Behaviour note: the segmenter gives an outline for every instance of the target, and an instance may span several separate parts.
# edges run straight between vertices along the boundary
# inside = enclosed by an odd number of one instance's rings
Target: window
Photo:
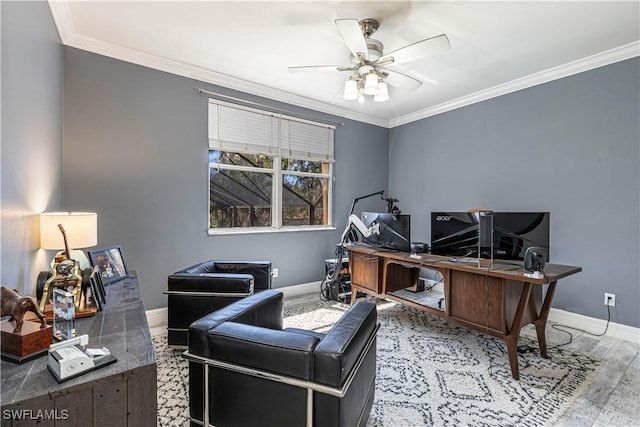
[[[210,232],[246,229],[255,230],[274,230],[331,226],[332,180],[332,165],[334,161],[334,128],[331,126],[214,100],[209,101],[209,226]]]

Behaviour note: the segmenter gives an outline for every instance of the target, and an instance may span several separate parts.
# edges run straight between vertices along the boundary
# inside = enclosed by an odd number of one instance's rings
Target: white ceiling
[[[391,127],[558,78],[640,55],[640,1],[532,1],[489,2],[485,1],[300,1],[49,1],[63,44],[131,62],[281,101],[383,126]],[[350,54],[332,21],[339,19],[376,18],[381,27],[372,37],[383,42],[387,53],[414,42],[444,33],[450,39],[451,49],[437,56],[395,66],[395,70],[420,78],[425,83],[412,93],[390,88],[390,101],[383,103],[347,101],[342,99],[342,87],[350,72],[288,73],[287,66],[349,64]]]

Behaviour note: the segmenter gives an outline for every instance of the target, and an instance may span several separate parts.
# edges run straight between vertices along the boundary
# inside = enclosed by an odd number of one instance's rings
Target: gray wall
[[[603,292],[615,292],[618,301],[611,320],[638,328],[639,278],[639,113],[638,59],[629,60],[392,129],[386,129],[346,120],[336,133],[336,231],[326,231],[233,236],[207,236],[206,98],[195,94],[193,88],[203,87],[236,96],[232,91],[69,48],[63,50],[46,2],[1,2],[0,7],[1,54],[1,143],[0,147],[1,227],[0,281],[32,295],[37,273],[46,268],[52,254],[39,249],[37,213],[54,210],[91,210],[99,212],[99,246],[122,245],[129,267],[138,271],[147,310],[163,306],[167,274],[190,263],[211,258],[270,258],[281,271],[275,287],[320,280],[324,274],[323,259],[332,256],[353,198],[389,187],[404,212],[413,214],[413,240],[429,241],[428,213],[433,210],[464,210],[475,207],[503,210],[550,210],[552,217],[552,262],[583,266],[584,272],[559,282],[554,307],[604,319]],[[530,178],[537,178],[541,189],[521,193]],[[367,199],[356,210],[377,209],[381,202]],[[287,106],[318,119],[342,119]],[[64,147],[62,140],[63,74],[64,78]],[[261,100],[277,107],[279,103]]]
[[[62,114],[63,50],[47,2],[10,2],[2,1],[1,6],[1,104],[2,120],[0,158],[1,205],[0,280],[3,285],[18,289],[21,294],[35,294],[35,280],[40,270],[47,270],[53,253],[39,249],[39,225],[38,214],[44,211],[59,210],[62,206]]]
[[[324,259],[332,256],[345,223],[352,199],[359,195],[385,189],[388,181],[388,129],[351,121],[240,94],[192,80],[71,48],[65,48],[64,153],[64,207],[70,210],[98,211],[98,246],[121,245],[129,268],[138,271],[146,309],[152,309],[166,305],[166,299],[162,292],[166,287],[167,276],[176,270],[206,259],[270,259],[281,274],[274,281],[274,288],[321,280],[324,276]],[[208,194],[207,98],[194,92],[198,87],[294,110],[320,120],[343,121],[346,125],[336,128],[335,206],[336,230],[238,235],[207,236]]]
[[[553,307],[596,318],[607,319],[604,292],[616,293],[616,305],[611,314],[612,321],[636,327],[640,326],[638,306],[640,301],[639,248],[640,235],[639,116],[639,60],[635,58],[490,100],[392,129],[390,133],[390,157],[389,188],[401,201],[403,211],[412,214],[412,240],[430,241],[430,211],[465,211],[471,208],[485,208],[494,210],[551,211],[550,262],[582,266],[581,273],[559,281]]]

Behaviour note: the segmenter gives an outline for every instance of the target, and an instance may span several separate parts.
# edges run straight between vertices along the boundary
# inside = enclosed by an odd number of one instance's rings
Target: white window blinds
[[[327,162],[334,162],[334,128],[331,126],[280,115],[268,112],[216,101],[210,99],[208,115],[208,127],[209,149],[245,153],[270,155],[274,156],[279,155],[289,158]]]
[[[257,154],[278,155],[278,120],[274,117],[246,109],[231,107],[224,105],[209,103],[209,148],[224,151]]]
[[[309,160],[327,162],[334,162],[334,133],[333,129],[316,125],[309,122],[296,121],[292,120],[282,119],[280,122],[280,152],[283,157],[304,160]]]

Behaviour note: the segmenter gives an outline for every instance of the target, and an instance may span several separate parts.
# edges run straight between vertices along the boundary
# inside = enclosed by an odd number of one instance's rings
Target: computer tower
[[[325,279],[323,282],[322,295],[324,299],[342,302],[349,301],[351,294],[351,283],[349,269],[349,262],[348,257],[343,257],[338,267],[336,259],[325,259]]]

